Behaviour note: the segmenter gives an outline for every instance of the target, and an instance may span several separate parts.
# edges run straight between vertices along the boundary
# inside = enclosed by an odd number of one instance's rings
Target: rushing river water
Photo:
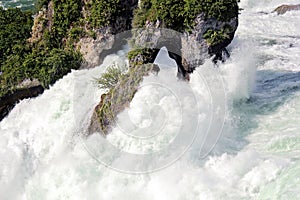
[[[230,46],[231,58],[216,70],[209,60],[192,75],[190,83],[184,83],[176,80],[174,63],[161,53],[161,57],[157,61],[162,68],[158,76],[151,75],[145,79],[142,86],[125,112],[118,116],[118,125],[106,139],[97,134],[84,138],[81,133],[86,129],[94,107],[104,91],[97,88],[93,80],[105,71],[105,67],[115,63],[126,64],[125,51],[121,51],[106,58],[104,64],[96,68],[88,70],[74,71],[63,78],[37,98],[21,101],[0,124],[0,199],[119,199],[169,200],[224,199],[300,199],[300,11],[293,11],[279,16],[275,14],[263,14],[286,2],[282,0],[241,0],[240,6],[244,9],[241,13],[239,27],[234,40]],[[222,81],[226,98],[221,98],[215,93],[220,90],[220,84],[207,84],[216,73]],[[176,143],[176,147],[165,154],[154,154],[162,149],[167,149],[171,143]],[[210,139],[205,133],[208,128],[216,138]],[[224,110],[213,110],[214,106],[224,104]],[[8,5],[13,1],[0,1],[0,5]],[[136,157],[127,157],[124,152],[136,155]],[[148,159],[143,155],[156,155]],[[293,0],[288,3],[300,3],[298,0]],[[198,140],[193,140],[194,134],[198,136]],[[138,171],[150,173],[129,173]]]
[[[1,0],[0,2],[0,6],[7,8],[10,7],[16,7],[20,8],[24,10],[29,10],[34,9],[34,4],[35,0],[34,1],[32,0]]]

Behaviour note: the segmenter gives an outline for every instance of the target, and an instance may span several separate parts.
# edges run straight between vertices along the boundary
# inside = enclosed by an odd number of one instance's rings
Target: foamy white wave
[[[102,92],[92,81],[103,72],[107,66],[115,62],[122,64],[126,62],[124,52],[108,56],[102,66],[90,70],[74,71],[63,78],[37,98],[22,101],[13,110],[8,117],[0,123],[0,199],[143,199],[147,200],[176,199],[299,199],[299,144],[300,94],[299,61],[300,57],[299,34],[299,16],[292,12],[281,16],[273,15],[261,15],[258,11],[270,11],[285,1],[242,1],[241,6],[245,9],[240,16],[240,25],[235,39],[230,47],[231,58],[225,63],[216,68],[209,60],[194,72],[189,83],[177,81],[175,64],[162,52],[158,62],[162,70],[158,76],[152,75],[144,79],[141,89],[136,94],[129,108],[118,116],[118,124],[107,138],[97,135],[82,139],[80,135],[87,126],[94,107],[98,103]],[[156,172],[134,175],[130,174],[130,169],[134,172],[140,170]]]

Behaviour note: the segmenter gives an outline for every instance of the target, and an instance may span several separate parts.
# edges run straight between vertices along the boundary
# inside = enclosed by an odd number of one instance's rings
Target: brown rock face
[[[300,4],[295,4],[297,5],[282,5],[276,8],[273,12],[275,12],[279,15],[283,14],[289,11],[296,10],[300,10]]]

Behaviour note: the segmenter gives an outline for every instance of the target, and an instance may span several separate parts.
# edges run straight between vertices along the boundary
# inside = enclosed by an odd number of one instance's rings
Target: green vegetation
[[[71,25],[78,25],[74,22],[77,22],[81,17],[81,11],[82,7],[81,0],[52,0],[54,9],[53,24],[53,26],[51,32],[52,44],[58,47],[63,44],[62,39],[67,36],[66,35],[67,31],[69,30]]]
[[[123,71],[119,66],[115,65],[108,67],[106,72],[102,74],[100,78],[96,79],[96,83],[100,89],[110,89],[114,87],[115,87],[122,75]]]
[[[128,52],[128,56],[127,56],[129,60],[131,65],[135,66],[140,65],[142,65],[146,63],[151,63],[153,62],[155,58],[153,56],[155,52],[160,50],[147,48],[141,49],[135,48]]]
[[[9,55],[18,53],[22,53],[25,49],[20,49],[25,46],[26,42],[26,38],[29,38],[32,25],[33,25],[32,13],[28,11],[27,12],[23,12],[19,9],[12,9],[4,10],[1,6],[0,8],[0,39],[1,37],[0,44],[0,63],[2,63]]]
[[[0,7],[0,70],[0,97],[7,93],[16,85],[15,80],[19,80],[24,76],[20,71],[22,67],[21,66],[25,57],[30,51],[30,47],[26,43],[26,39],[30,37],[30,33],[33,22],[31,15],[33,14],[30,12],[23,12],[19,9],[11,9],[5,10]]]
[[[82,56],[72,48],[65,45],[62,40],[67,34],[67,23],[69,24],[76,19],[73,17],[65,17],[67,13],[64,13],[62,18],[58,13],[58,17],[54,17],[56,21],[52,31],[44,33],[43,41],[40,41],[39,45],[35,44],[30,44],[27,40],[31,35],[31,28],[33,24],[32,12],[23,12],[18,8],[5,10],[0,8],[0,58],[0,98],[5,95],[14,92],[22,81],[26,79],[37,79],[46,88],[57,80],[62,77],[73,69],[77,69],[79,67],[82,60]],[[68,11],[72,15],[76,12]],[[77,33],[73,29],[73,35]],[[67,6],[66,8],[71,8]]]
[[[238,14],[237,11],[237,0],[204,0],[200,1],[196,0],[142,0],[141,5],[141,9],[135,9],[135,16],[133,22],[133,26],[137,28],[144,27],[146,21],[154,22],[159,20],[164,28],[169,28],[174,30],[181,31],[190,30],[193,25],[194,25],[194,21],[197,15],[202,12],[204,13],[206,18],[216,18],[221,21],[227,21]]]
[[[130,65],[128,72],[129,73],[123,74],[119,77],[118,81],[113,83],[110,87],[108,92],[106,94],[102,95],[100,104],[97,106],[96,111],[100,126],[101,130],[102,130],[103,134],[107,134],[112,126],[115,122],[115,116],[122,111],[129,105],[138,89],[142,81],[144,76],[148,75],[151,72],[156,72],[160,69],[154,64],[147,63],[149,64],[137,65],[134,66]],[[119,67],[114,67],[117,68]]]
[[[109,25],[111,23],[115,21],[118,15],[122,15],[121,14],[123,10],[120,0],[92,0],[94,1],[89,1],[87,5],[86,6],[89,11],[88,17],[88,21],[93,28],[98,28]]]
[[[229,34],[231,33],[230,27],[226,27],[220,30],[214,30],[210,29],[204,34],[203,38],[206,39],[207,42],[209,46],[213,46],[217,45],[221,43],[225,40],[230,38]]]

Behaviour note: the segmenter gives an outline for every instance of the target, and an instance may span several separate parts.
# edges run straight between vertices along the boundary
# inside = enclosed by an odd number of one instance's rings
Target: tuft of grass
[[[115,64],[112,64],[114,65],[108,67],[106,72],[101,75],[102,76],[96,79],[96,83],[100,89],[110,89],[116,86],[118,82],[121,78],[123,74],[124,70],[120,67]]]
[[[148,64],[138,65],[130,65],[128,70],[125,74],[120,75],[118,80],[116,83],[116,78],[119,74],[119,70],[115,75],[113,79],[104,79],[104,84],[105,88],[110,87],[107,93],[101,96],[101,100],[100,104],[96,107],[96,111],[100,126],[102,132],[106,135],[114,124],[115,126],[115,117],[129,105],[138,89],[139,86],[142,81],[144,76],[148,75],[151,72],[157,72],[158,68],[155,64],[149,63]],[[115,70],[112,71],[115,72]]]

